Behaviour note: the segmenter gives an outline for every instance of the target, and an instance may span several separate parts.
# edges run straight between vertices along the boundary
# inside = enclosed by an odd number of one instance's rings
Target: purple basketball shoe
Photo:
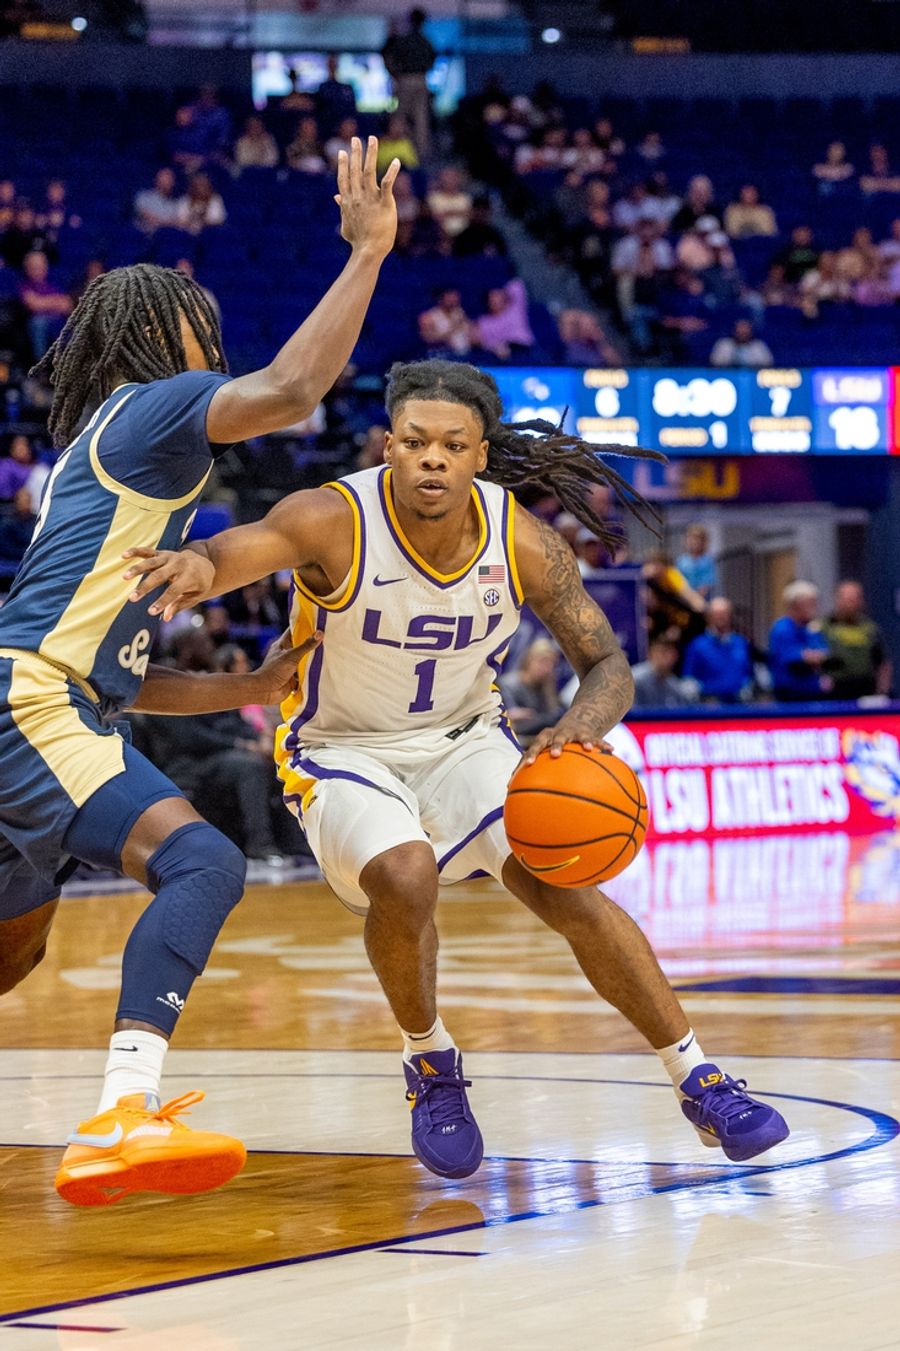
[[[695,1068],[680,1086],[682,1112],[696,1129],[704,1143],[720,1145],[729,1159],[738,1162],[750,1159],[785,1140],[790,1133],[787,1123],[775,1109],[753,1099],[743,1091],[746,1087],[746,1080],[735,1080],[712,1064],[704,1064]]]
[[[483,1159],[483,1140],[468,1103],[466,1089],[471,1083],[463,1077],[461,1053],[455,1048],[442,1051],[417,1053],[403,1062],[408,1091],[406,1096],[412,1112],[412,1147],[420,1162],[433,1173],[446,1178],[464,1178],[475,1172]]]

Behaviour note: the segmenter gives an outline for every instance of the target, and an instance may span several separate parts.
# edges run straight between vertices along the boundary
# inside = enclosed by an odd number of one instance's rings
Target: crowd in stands
[[[871,313],[896,316],[900,290],[900,177],[875,125],[853,112],[867,164],[857,169],[841,139],[830,143],[818,163],[798,162],[824,139],[809,108],[795,110],[770,141],[760,123],[776,125],[775,105],[735,111],[723,100],[696,107],[665,104],[666,136],[646,122],[653,112],[620,101],[621,126],[585,99],[562,99],[545,83],[530,96],[510,96],[495,79],[470,103],[466,134],[473,166],[503,187],[505,197],[557,256],[573,265],[597,305],[615,312],[638,359],[678,364],[767,365],[775,361],[803,364],[797,349],[816,345],[809,328],[842,319],[844,307]]]

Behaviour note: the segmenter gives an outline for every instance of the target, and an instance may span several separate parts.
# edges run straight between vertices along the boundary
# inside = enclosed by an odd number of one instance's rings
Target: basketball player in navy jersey
[[[79,859],[115,869],[147,885],[154,895],[130,936],[123,958],[122,989],[98,1113],[75,1130],[56,1180],[59,1193],[76,1204],[103,1205],[133,1191],[194,1192],[214,1187],[241,1169],[244,1146],[226,1136],[188,1130],[176,1117],[198,1094],[160,1106],[160,1077],[168,1039],[229,912],[242,895],[246,864],[238,848],[199,817],[175,785],[124,741],[107,719],[126,706],[151,712],[237,706],[242,696],[234,683],[183,680],[163,671],[145,680],[159,612],[146,601],[131,605],[121,557],[129,543],[172,550],[182,544],[215,457],[233,443],[292,425],[310,413],[346,364],[358,338],[382,261],[393,245],[396,221],[392,186],[400,165],[394,160],[379,188],[376,178],[377,141],[371,137],[364,157],[358,139],[338,163],[342,233],[353,249],[348,264],[325,298],[266,368],[240,378],[228,378],[218,323],[201,289],[178,272],[143,264],[107,273],[93,282],[37,370],[51,379],[55,394],[49,424],[56,444],[65,448],[46,486],[32,540],[0,618],[0,994],[12,988],[41,960],[63,881]],[[285,692],[293,678],[281,657],[257,682],[257,693]],[[86,427],[78,430],[89,407],[97,408]]]
[[[145,574],[135,593],[140,603],[165,584],[151,608],[168,614],[286,567],[294,569],[293,643],[322,631],[323,643],[300,660],[298,691],[285,701],[275,750],[286,801],[299,815],[326,880],[344,904],[365,916],[366,949],[402,1032],[414,1151],[427,1168],[444,1177],[467,1177],[483,1159],[482,1138],[468,1102],[461,1056],[437,1012],[435,911],[439,885],[488,873],[568,940],[587,979],[655,1048],[675,1087],[684,1113],[704,1141],[736,1161],[754,1157],[789,1135],[783,1118],[706,1058],[646,939],[629,916],[596,889],[558,890],[527,871],[511,854],[501,821],[507,783],[520,758],[500,701],[495,680],[525,601],[557,639],[582,682],[570,710],[531,745],[528,761],[546,747],[557,756],[566,741],[596,747],[629,709],[634,688],[628,664],[606,618],[585,592],[574,556],[561,536],[514,502],[509,487],[538,482],[602,537],[608,533],[590,505],[588,490],[594,482],[629,489],[592,446],[540,421],[522,426],[505,425],[494,379],[470,366],[433,360],[393,368],[387,390],[386,464],[287,498],[256,524],[236,528],[181,552],[135,549],[132,574]],[[631,505],[640,515],[647,505],[632,493]]]

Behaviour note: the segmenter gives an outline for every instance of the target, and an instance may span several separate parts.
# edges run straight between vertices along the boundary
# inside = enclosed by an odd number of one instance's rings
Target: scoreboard
[[[777,368],[753,370],[630,368],[591,369],[506,367],[494,370],[509,421],[540,417],[559,422],[565,417],[565,428],[594,443],[657,448],[669,456],[734,454],[900,454],[900,368]]]

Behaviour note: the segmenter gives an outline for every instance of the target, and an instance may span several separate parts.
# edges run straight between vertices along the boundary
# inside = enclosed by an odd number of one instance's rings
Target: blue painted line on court
[[[576,1213],[614,1203],[601,1197],[590,1197],[575,1201],[562,1200],[556,1205],[414,1234],[403,1234],[378,1240],[227,1269],[14,1311],[0,1316],[0,1332],[15,1320],[83,1307],[267,1271],[299,1266],[341,1256],[356,1255],[466,1232],[481,1231],[523,1221]],[[875,1128],[865,1139],[854,1144],[811,1157],[764,1165],[742,1165],[741,1177],[764,1177],[819,1165],[874,1150],[890,1143],[900,1135],[900,1121],[886,1113],[860,1105],[793,1094],[763,1095],[848,1111],[869,1121]],[[697,1176],[624,1190],[617,1199],[635,1200],[643,1197],[714,1186],[735,1180],[735,1175],[721,1167],[709,1177]],[[671,1089],[671,1085],[644,1081],[600,1080],[573,1080],[582,1082]],[[554,1078],[530,1077],[536,1082],[557,1082]],[[533,1162],[559,1166],[558,1161],[542,1159]],[[633,1168],[653,1166],[639,1163],[626,1166]],[[582,1161],[596,1166],[600,1161],[594,1159]],[[668,1167],[691,1167],[669,1163]]]

